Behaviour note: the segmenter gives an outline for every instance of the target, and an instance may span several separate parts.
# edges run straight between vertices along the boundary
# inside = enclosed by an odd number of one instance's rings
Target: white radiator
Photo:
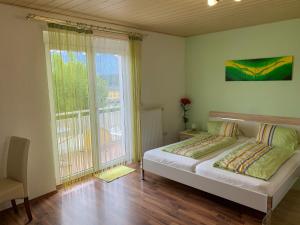
[[[141,119],[142,139],[142,146],[143,152],[152,149],[159,147],[163,145],[163,136],[162,115],[162,108],[160,107],[161,108],[146,109],[141,111]]]

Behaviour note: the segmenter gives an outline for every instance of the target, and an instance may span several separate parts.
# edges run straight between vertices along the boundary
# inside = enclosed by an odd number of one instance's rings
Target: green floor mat
[[[121,177],[126,175],[130,173],[135,171],[135,169],[125,166],[123,166],[121,165],[103,172],[102,172],[99,174],[98,174],[94,176],[100,179],[105,181],[106,182],[110,182]]]

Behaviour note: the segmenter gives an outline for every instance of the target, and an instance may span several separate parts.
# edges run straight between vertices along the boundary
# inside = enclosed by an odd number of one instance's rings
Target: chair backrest
[[[30,140],[24,138],[12,136],[10,139],[9,147],[8,151],[7,170],[7,178],[9,178],[23,183],[24,187],[25,194],[29,194],[27,192],[27,172],[28,154],[30,142]]]

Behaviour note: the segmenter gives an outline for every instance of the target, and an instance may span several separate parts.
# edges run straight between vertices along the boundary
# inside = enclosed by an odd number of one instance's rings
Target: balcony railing
[[[56,114],[57,140],[57,145],[59,156],[59,161],[61,177],[72,174],[77,174],[93,168],[92,133],[91,125],[90,110],[83,110],[77,111]],[[121,113],[121,109],[119,105],[112,105],[102,108],[98,108],[96,115],[97,117],[97,134],[93,135],[97,138],[98,149],[95,149],[100,159],[100,163],[104,164],[125,156],[124,140],[122,118]]]

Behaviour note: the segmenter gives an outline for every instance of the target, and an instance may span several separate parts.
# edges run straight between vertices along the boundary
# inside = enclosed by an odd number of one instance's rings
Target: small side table
[[[203,132],[204,131],[196,130],[184,130],[186,131],[181,131],[179,134],[180,141],[182,141],[193,137]]]

